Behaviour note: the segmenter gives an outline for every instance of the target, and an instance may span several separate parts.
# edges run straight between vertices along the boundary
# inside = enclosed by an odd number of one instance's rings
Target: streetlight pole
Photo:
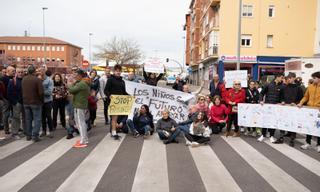
[[[179,75],[181,75],[183,72],[183,66],[181,65],[182,64],[177,61],[173,59],[166,58],[166,61],[168,64],[169,60],[175,61],[173,62],[177,63],[180,67],[180,69],[181,71]]]
[[[45,10],[49,9],[46,7],[42,7],[43,13],[43,44],[44,50],[43,55],[44,53],[44,63],[43,63],[45,67],[46,63],[46,45],[45,30]]]
[[[238,24],[238,38],[237,53],[237,70],[240,70],[240,57],[241,53],[240,55],[241,47],[241,26],[242,10],[242,0],[239,0],[239,9]]]
[[[92,63],[91,50],[91,37],[93,34],[94,33],[89,33],[89,64],[90,68],[89,66],[90,71],[92,70],[92,66],[91,63],[92,65],[91,61]]]

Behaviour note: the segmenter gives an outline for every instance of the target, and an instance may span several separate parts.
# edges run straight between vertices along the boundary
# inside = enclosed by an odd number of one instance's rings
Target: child
[[[98,99],[97,99],[96,95],[96,91],[95,90],[91,90],[90,95],[88,98],[89,113],[90,115],[88,123],[88,130],[90,130],[93,125],[94,127],[94,122],[96,118],[97,104]]]

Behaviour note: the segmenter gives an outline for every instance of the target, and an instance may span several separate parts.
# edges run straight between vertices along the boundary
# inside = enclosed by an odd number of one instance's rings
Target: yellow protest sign
[[[131,112],[134,100],[134,96],[126,95],[111,95],[111,101],[108,110],[108,114],[111,115],[129,115]]]

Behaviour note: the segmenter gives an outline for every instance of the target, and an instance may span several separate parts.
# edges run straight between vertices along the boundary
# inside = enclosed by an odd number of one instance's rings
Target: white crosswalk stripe
[[[104,138],[87,157],[70,176],[58,189],[57,191],[61,192],[68,191],[76,191],[81,192],[94,191],[94,190],[104,173],[111,161],[114,155],[118,149],[125,136],[124,135],[120,142],[114,140],[108,135],[104,137]]]
[[[296,192],[305,191],[310,191],[306,187],[289,175],[279,167],[244,141],[240,138],[230,138],[222,137],[240,156],[244,159],[273,187],[278,191],[298,191]]]
[[[44,150],[29,160],[19,166],[0,178],[1,190],[6,191],[17,191],[30,181],[41,172],[47,168],[51,164],[55,161],[71,148],[75,141],[75,139],[67,140],[64,138],[60,139],[60,140]]]
[[[63,180],[57,182],[54,189],[61,192],[68,191],[90,192],[95,190],[104,177],[104,173],[113,173],[108,171],[109,164],[113,162],[114,157],[121,153],[121,149],[125,141],[130,141],[128,137],[133,137],[130,135],[122,135],[121,141],[114,141],[109,134],[105,136],[100,135],[99,139],[95,139],[96,146],[87,151],[87,155],[72,168],[65,176]],[[136,170],[131,176],[130,190],[134,192],[164,192],[171,191],[171,185],[174,185],[174,181],[169,181],[168,158],[178,154],[168,153],[167,149],[176,145],[185,145],[181,144],[164,145],[155,134],[139,144],[142,147],[139,160],[135,160],[137,164],[133,164]],[[305,180],[295,178],[294,174],[285,172],[284,168],[277,165],[266,156],[266,152],[255,146],[246,139],[220,136],[226,144],[224,145],[233,148],[232,153],[246,162],[251,169],[257,174],[261,176],[261,180],[277,191],[310,191]],[[228,162],[222,162],[221,157],[221,152],[217,151],[214,144],[212,146],[208,145],[186,150],[190,155],[184,157],[186,161],[193,162],[196,170],[198,170],[202,183],[198,184],[204,186],[205,191],[243,191],[242,184],[236,183],[242,180],[233,176],[235,173],[227,168]],[[11,170],[8,170],[0,179],[0,191],[18,191],[28,184],[32,186],[39,183],[30,184],[33,179],[46,170],[52,164],[67,153],[73,152],[78,149],[70,150],[75,142],[75,139],[69,140],[62,138],[37,154]],[[298,170],[306,170],[311,178],[317,181],[317,175],[320,180],[320,160],[316,157],[314,158],[294,148],[290,147],[286,144],[276,145],[267,141],[264,143],[259,143],[261,147],[264,145],[273,151],[292,160],[291,165],[298,164],[302,166]],[[22,149],[30,147],[30,142],[25,142],[21,140],[10,143],[0,147],[0,162],[9,158],[14,153],[19,153]],[[185,170],[181,170],[181,177],[188,176],[183,174]],[[316,188],[320,183],[315,183],[312,189]],[[41,142],[33,144],[40,146]],[[89,148],[79,149],[80,150],[86,150]]]

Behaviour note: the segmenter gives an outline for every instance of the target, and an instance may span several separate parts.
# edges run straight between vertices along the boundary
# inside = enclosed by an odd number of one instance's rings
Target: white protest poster
[[[248,86],[247,83],[248,79],[247,81],[247,70],[236,70],[234,71],[225,71],[225,76],[224,78],[226,82],[226,88],[232,88],[233,86],[233,82],[236,80],[241,82],[241,86],[243,87],[247,87]]]
[[[174,119],[178,122],[182,121],[187,120],[188,112],[188,107],[187,102],[194,99],[194,95],[161,87],[151,86],[145,84],[141,84],[129,81],[125,81],[126,85],[126,89],[127,93],[135,97],[135,101],[133,104],[132,111],[128,118],[132,118],[134,113],[138,111],[141,105],[145,104],[148,105],[153,116],[154,120],[158,120],[162,117],[161,114],[162,111],[167,110],[170,112],[170,117]]]
[[[146,60],[144,67],[145,71],[151,73],[164,73],[164,67],[162,59],[158,58],[150,58]]]
[[[320,113],[319,109],[309,108],[300,108],[293,106],[287,106],[266,104],[262,105],[258,104],[238,104],[238,123],[240,126],[253,127],[267,128],[271,128],[289,131],[306,134],[317,136],[320,136]]]

